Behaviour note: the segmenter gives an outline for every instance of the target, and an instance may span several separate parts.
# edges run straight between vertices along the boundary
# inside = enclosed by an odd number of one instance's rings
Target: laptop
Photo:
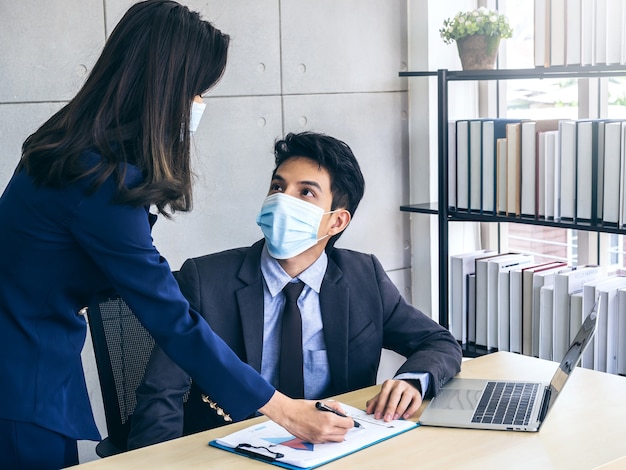
[[[557,398],[562,391],[571,373],[580,360],[584,350],[591,340],[596,329],[599,300],[597,300],[571,344],[550,383],[454,378],[442,387],[437,396],[433,398],[420,417],[419,422],[423,425],[480,429],[537,432]]]

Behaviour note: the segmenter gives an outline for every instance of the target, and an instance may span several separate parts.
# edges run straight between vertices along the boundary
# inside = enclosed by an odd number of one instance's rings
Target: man
[[[275,145],[276,164],[268,195],[256,220],[266,237],[252,246],[186,260],[178,275],[180,287],[194,309],[201,313],[215,331],[235,352],[284,393],[314,399],[331,396],[375,384],[382,347],[393,350],[408,358],[392,380],[385,381],[377,395],[367,402],[367,411],[384,420],[411,417],[418,409],[424,397],[435,396],[440,387],[460,370],[461,350],[453,336],[429,317],[406,303],[375,256],[332,247],[353,217],[364,191],[364,180],[357,161],[346,144],[322,133],[290,134]],[[204,402],[189,377],[160,350],[156,348],[137,394],[138,403],[132,421],[129,448],[139,447],[223,424],[223,417]],[[282,289],[298,280],[304,284],[297,300],[302,326],[297,327],[297,335],[287,335],[281,339],[283,310],[286,303]],[[295,373],[280,373],[282,361],[281,346],[302,332],[301,347],[291,347],[289,356],[302,355],[298,388],[291,389]],[[185,405],[185,394],[191,389]]]

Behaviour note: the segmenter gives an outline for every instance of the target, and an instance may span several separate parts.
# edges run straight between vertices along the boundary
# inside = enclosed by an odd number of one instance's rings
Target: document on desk
[[[354,427],[347,433],[343,442],[337,443],[311,444],[295,437],[279,425],[272,421],[268,421],[254,425],[210,442],[209,445],[285,468],[296,469],[311,469],[335,460],[417,427],[419,425],[413,421],[397,420],[389,422],[374,419],[373,415],[368,415],[363,411],[345,404],[340,404],[346,414],[359,423],[361,427]]]

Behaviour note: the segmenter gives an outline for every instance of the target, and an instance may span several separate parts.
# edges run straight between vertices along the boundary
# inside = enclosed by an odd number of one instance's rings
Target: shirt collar
[[[269,255],[265,244],[261,254],[261,270],[270,294],[273,297],[280,293],[286,284],[292,281],[292,278],[285,272],[276,259]],[[328,263],[328,259],[325,250],[313,264],[296,277],[303,282],[309,287],[319,294]]]

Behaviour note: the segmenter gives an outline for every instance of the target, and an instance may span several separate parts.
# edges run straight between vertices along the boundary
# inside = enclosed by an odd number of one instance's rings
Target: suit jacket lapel
[[[342,276],[342,272],[329,256],[327,271],[320,290],[320,305],[324,329],[324,336],[326,344],[333,389],[338,390],[346,390],[349,384],[348,377],[348,366],[349,304],[349,293],[346,287],[337,283]]]
[[[260,268],[260,256],[264,241],[259,241],[252,246],[245,257],[237,277],[247,285],[235,292],[237,300],[242,329],[247,361],[259,374],[261,370],[262,345],[263,341],[262,334],[264,327],[263,280]]]

